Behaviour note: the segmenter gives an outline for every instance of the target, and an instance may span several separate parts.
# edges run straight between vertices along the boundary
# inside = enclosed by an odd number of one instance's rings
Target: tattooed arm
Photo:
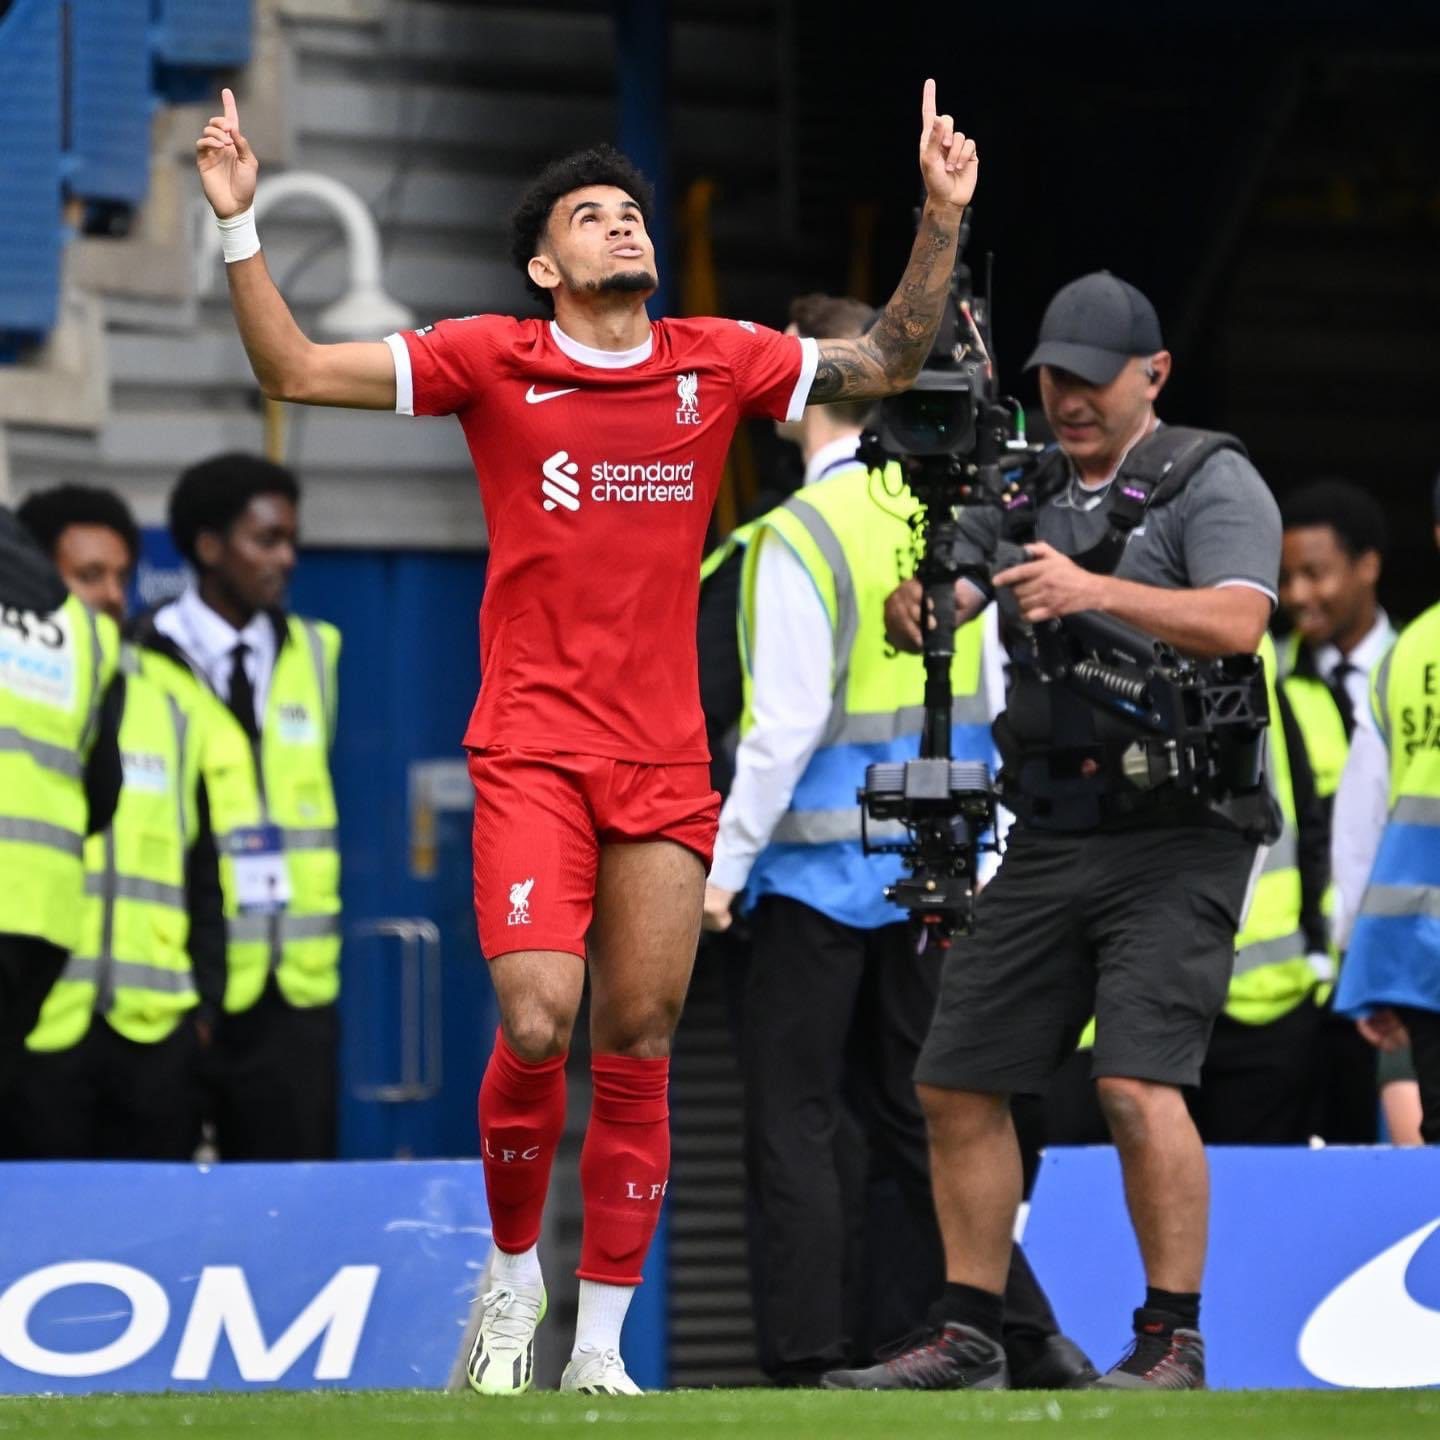
[[[819,361],[807,403],[820,404],[841,400],[879,398],[905,389],[913,382],[932,346],[947,297],[961,217],[974,192],[979,169],[975,142],[955,130],[952,116],[936,114],[934,80],[926,80],[923,93],[920,164],[927,195],[914,247],[899,287],[870,330],[858,339],[819,341]]]

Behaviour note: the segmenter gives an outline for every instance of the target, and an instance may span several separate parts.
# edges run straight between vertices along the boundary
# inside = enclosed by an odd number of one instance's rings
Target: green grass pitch
[[[971,1436],[1124,1437],[1147,1440],[1386,1440],[1440,1436],[1440,1392],[1226,1392],[1170,1394],[1054,1393],[884,1395],[785,1391],[685,1391],[625,1399],[534,1394],[510,1400],[415,1392],[130,1396],[0,1400],[0,1435],[137,1437],[197,1440],[372,1440],[401,1435],[502,1437],[506,1440],[624,1437],[639,1440],[763,1440],[968,1440]]]

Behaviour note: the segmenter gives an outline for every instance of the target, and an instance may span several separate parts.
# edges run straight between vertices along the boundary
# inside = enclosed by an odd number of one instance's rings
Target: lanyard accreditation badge
[[[282,833],[279,826],[266,824],[236,830],[231,834],[229,847],[233,864],[237,905],[241,914],[272,914],[284,909],[291,900],[290,882],[285,864]]]

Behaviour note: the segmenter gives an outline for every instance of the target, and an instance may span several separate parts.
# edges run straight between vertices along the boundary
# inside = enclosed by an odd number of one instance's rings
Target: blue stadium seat
[[[57,313],[62,242],[61,191],[61,30],[58,0],[16,0],[0,17],[0,213],[0,332],[45,333],[52,327]]]
[[[156,55],[163,65],[191,69],[235,68],[247,63],[251,53],[251,0],[153,0],[155,17],[154,39]]]
[[[70,151],[65,172],[70,192],[85,199],[139,204],[147,192],[150,167],[150,141],[152,112],[149,27],[151,0],[71,0]]]

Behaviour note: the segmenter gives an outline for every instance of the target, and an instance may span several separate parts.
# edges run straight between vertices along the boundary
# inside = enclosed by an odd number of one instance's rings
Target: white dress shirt
[[[1334,801],[1331,829],[1331,870],[1337,893],[1332,923],[1332,937],[1338,947],[1347,946],[1388,817],[1389,801],[1390,760],[1385,741],[1376,728],[1367,705],[1357,708],[1357,724]]]
[[[1327,684],[1331,682],[1334,670],[1345,660],[1352,668],[1344,675],[1344,683],[1358,725],[1361,716],[1369,711],[1369,682],[1372,671],[1388,651],[1397,636],[1385,612],[1380,610],[1372,627],[1348,655],[1342,653],[1338,646],[1330,644],[1317,647],[1313,653],[1318,674]]]
[[[1389,810],[1390,760],[1386,744],[1375,725],[1369,702],[1370,676],[1393,644],[1397,633],[1382,610],[1368,633],[1346,658],[1354,668],[1343,677],[1357,723],[1334,801],[1331,823],[1331,871],[1337,894],[1330,928],[1335,944],[1342,949],[1348,944],[1386,824]],[[1315,652],[1316,669],[1328,681],[1342,657],[1337,646],[1325,645]]]
[[[753,678],[752,727],[737,745],[734,780],[722,810],[709,883],[728,892],[743,889],[754,862],[788,809],[795,788],[821,740],[833,703],[833,639],[829,616],[808,572],[787,544],[762,531],[757,561],[753,633],[750,638]],[[1003,706],[1004,662],[994,618],[986,619],[982,673],[991,715]],[[821,447],[806,465],[806,485],[853,458],[859,439],[850,436]]]
[[[218,696],[228,701],[234,649],[241,642],[248,648],[243,664],[254,691],[257,724],[263,716],[276,657],[276,631],[269,614],[260,611],[239,631],[202,600],[193,584],[175,601],[161,608],[155,615],[156,628],[174,642],[189,657]]]

